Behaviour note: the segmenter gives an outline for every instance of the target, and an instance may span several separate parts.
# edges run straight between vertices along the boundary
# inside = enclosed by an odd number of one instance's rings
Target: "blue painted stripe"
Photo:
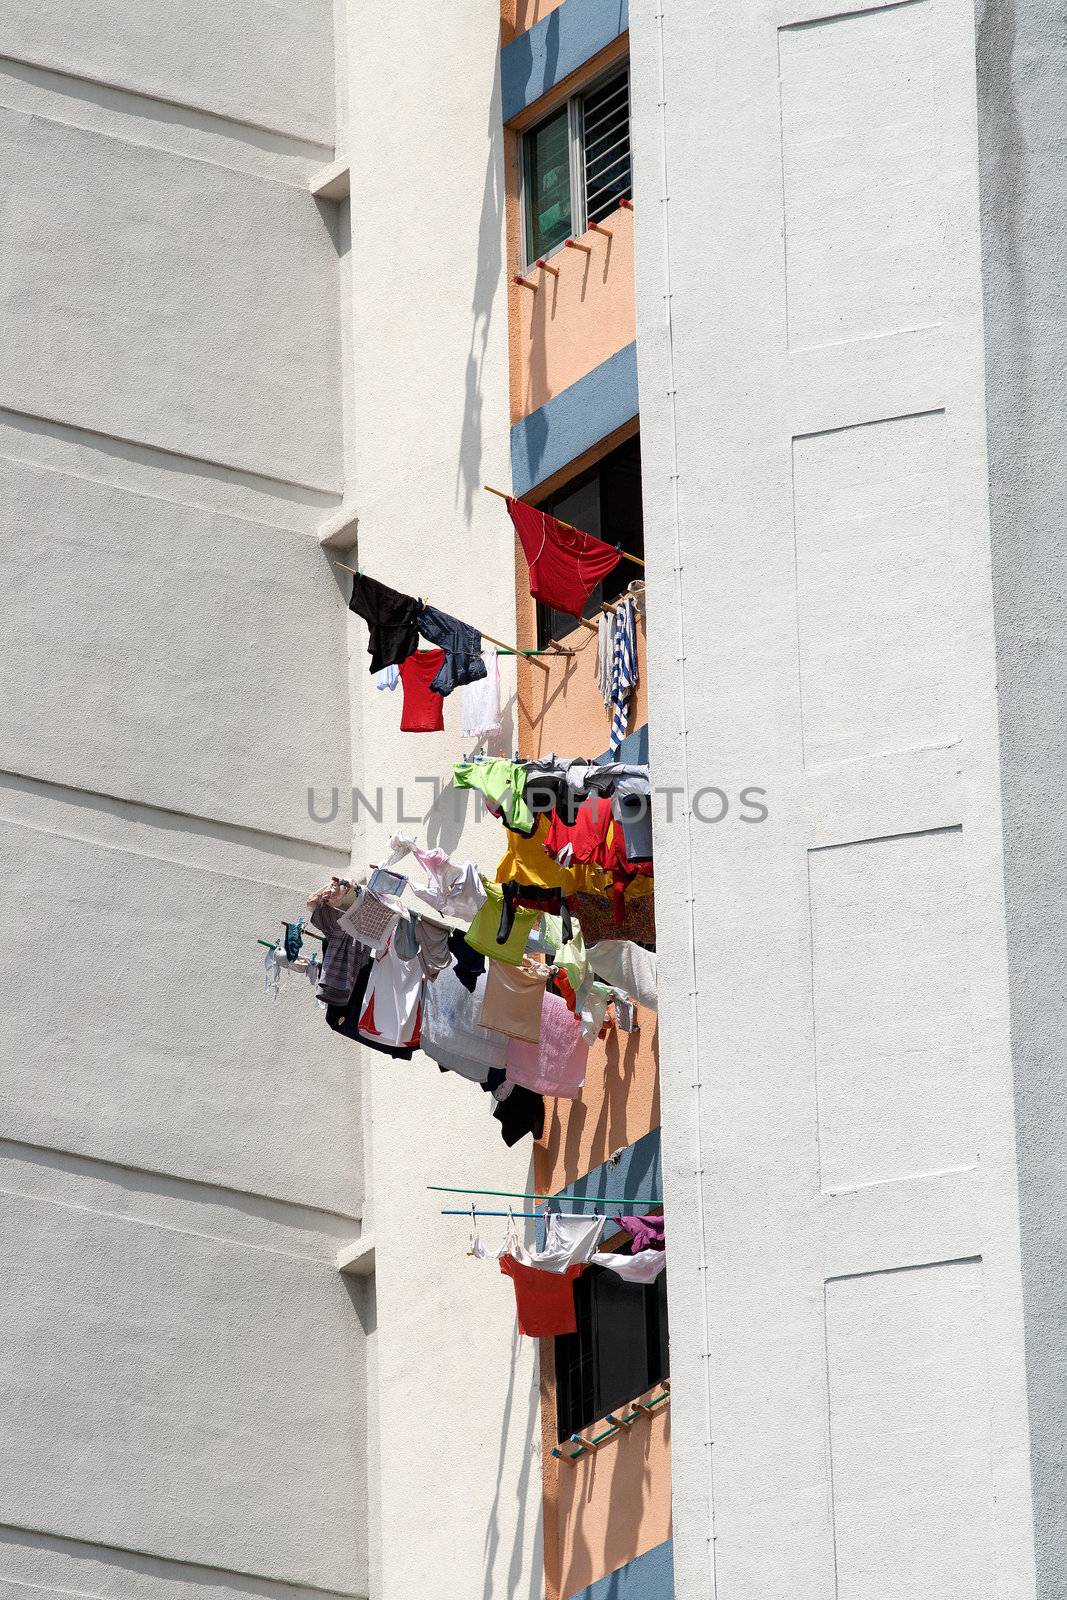
[[[570,1600],[673,1600],[674,1593],[673,1556],[672,1540],[667,1540],[610,1574],[596,1581],[573,1596]]]
[[[519,498],[639,414],[636,345],[635,341],[614,355],[511,428],[511,446],[513,493]]]
[[[509,122],[628,30],[628,0],[564,0],[563,4],[501,50],[501,88],[503,121]]]
[[[578,1196],[608,1200],[617,1200],[629,1195],[661,1203],[662,1195],[661,1137],[658,1127],[622,1151],[617,1164],[605,1162],[559,1191],[556,1197],[561,1200]]]

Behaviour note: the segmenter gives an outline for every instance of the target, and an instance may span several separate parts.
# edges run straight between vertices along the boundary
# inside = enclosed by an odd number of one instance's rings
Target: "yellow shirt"
[[[542,888],[559,888],[565,896],[575,892],[604,893],[610,889],[610,877],[593,864],[578,864],[564,869],[545,852],[543,842],[549,830],[549,817],[540,816],[533,834],[528,837],[509,831],[507,836],[509,848],[496,870],[496,882],[514,881]]]

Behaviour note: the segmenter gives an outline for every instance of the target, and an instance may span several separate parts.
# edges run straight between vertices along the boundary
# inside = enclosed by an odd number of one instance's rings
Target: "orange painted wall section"
[[[521,34],[527,31],[563,4],[565,0],[501,0],[501,42],[505,45]]]
[[[653,1417],[647,1417],[605,1443],[594,1456],[586,1454],[571,1466],[550,1456],[546,1448],[546,1486],[545,1543],[547,1600],[568,1600],[584,1588],[672,1537],[670,1490],[671,1406],[666,1402]],[[554,1393],[542,1389],[542,1416],[554,1417]]]
[[[603,226],[611,229],[611,237],[589,229],[578,241],[590,250],[560,248],[546,260],[559,276],[533,266],[523,274],[537,291],[511,283],[511,275],[522,270],[518,167],[520,140],[514,133],[508,139],[507,227],[509,264],[509,340],[512,423],[526,417],[635,340],[634,249],[634,213],[622,208],[605,217]]]
[[[556,1405],[553,1344],[541,1341],[541,1376],[546,1600],[565,1600],[671,1537],[670,1434],[669,1404],[571,1466],[554,1458]],[[591,1047],[582,1097],[574,1101],[546,1099],[545,1133],[533,1152],[536,1191],[555,1193],[660,1126],[657,1014],[638,1007],[639,1031],[628,1035],[613,1028]],[[573,657],[542,656],[547,673],[525,661],[518,666],[518,748],[525,754],[597,755],[608,746],[611,725],[595,682],[596,633],[579,626],[561,644],[576,651]],[[536,607],[528,592],[526,563],[516,542],[516,584],[518,639],[528,646],[535,638]],[[632,702],[630,732],[647,719],[645,623],[638,620],[639,686]]]

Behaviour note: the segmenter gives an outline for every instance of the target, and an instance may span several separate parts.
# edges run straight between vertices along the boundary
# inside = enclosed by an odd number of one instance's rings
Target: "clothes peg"
[[[538,285],[528,280],[520,274],[513,274],[511,280],[514,285],[525,287],[536,293]]]
[[[568,238],[564,242],[566,248],[580,250],[588,255],[592,255],[592,247],[576,240]]]
[[[541,270],[549,273],[558,278],[559,274],[559,269],[551,265],[543,258],[538,258],[535,264]]]

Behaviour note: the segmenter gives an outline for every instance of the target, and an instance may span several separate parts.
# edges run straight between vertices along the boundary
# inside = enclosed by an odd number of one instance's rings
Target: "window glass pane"
[[[524,137],[524,147],[527,242],[529,259],[533,261],[559,247],[572,233],[570,170],[570,140],[568,110],[565,105],[561,110]]]

